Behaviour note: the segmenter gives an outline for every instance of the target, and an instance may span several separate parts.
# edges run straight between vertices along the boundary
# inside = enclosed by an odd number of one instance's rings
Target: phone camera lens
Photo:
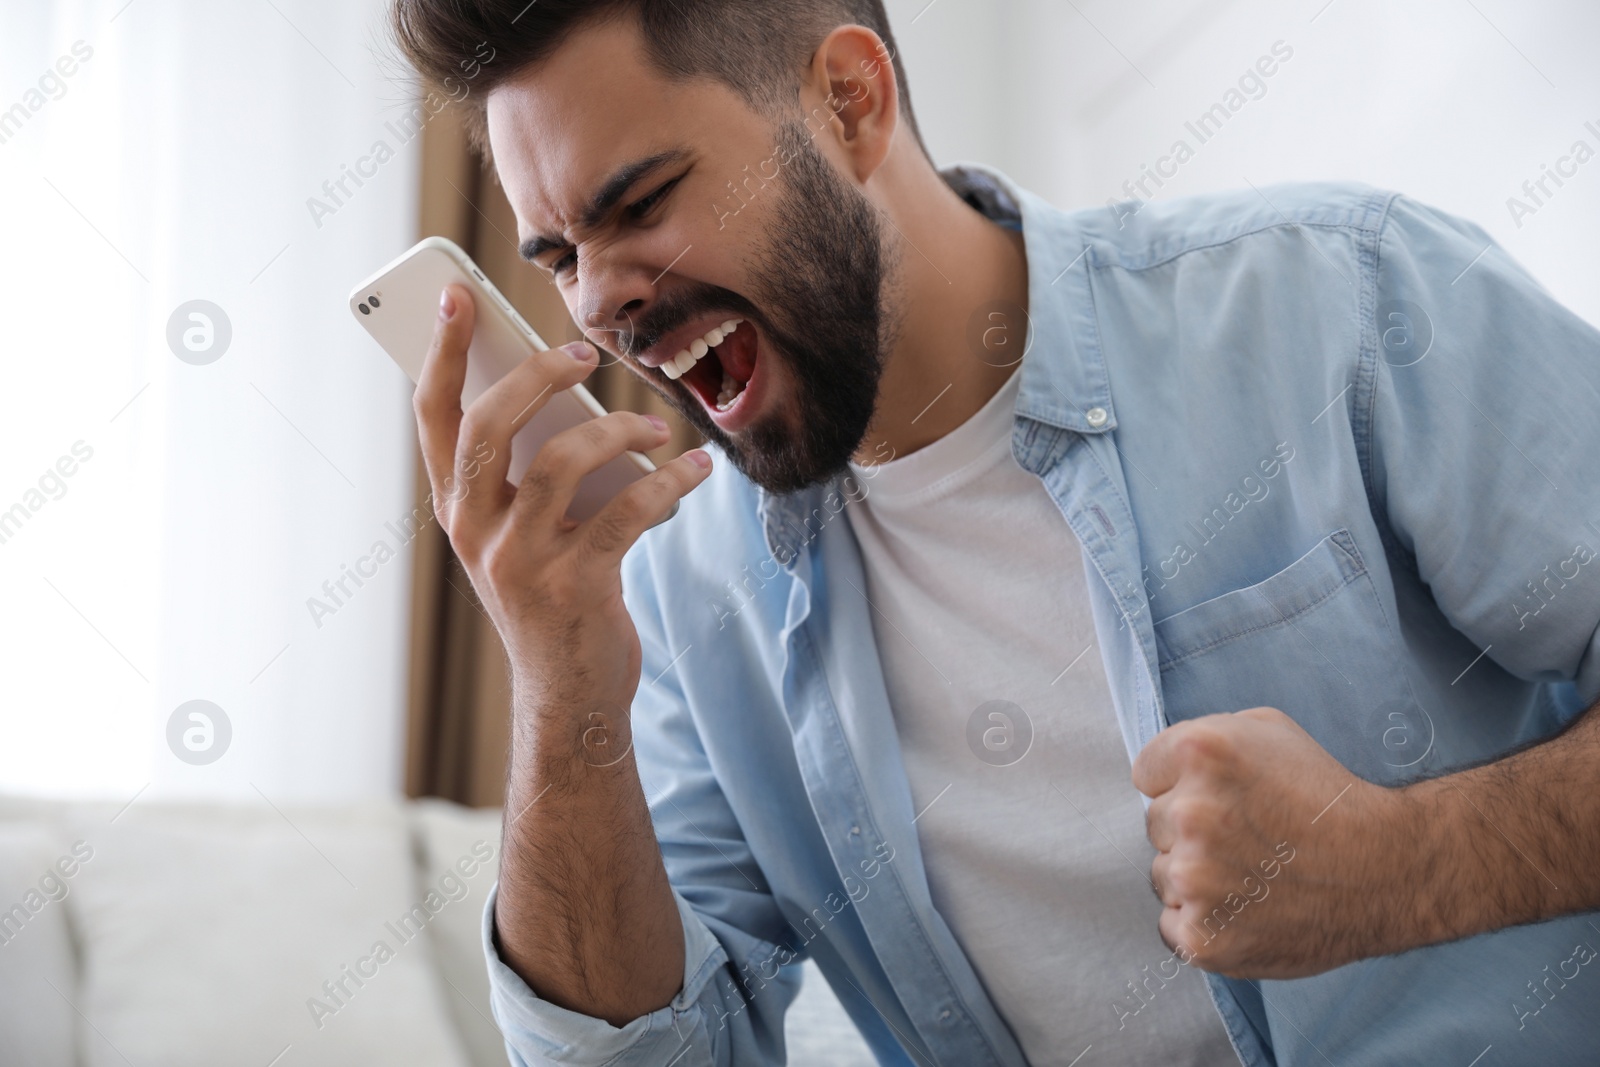
[[[369,297],[368,302],[372,308],[376,308],[380,307],[380,302],[377,296],[374,295]]]
[[[358,308],[362,314],[370,314],[370,309],[366,303],[358,303]]]

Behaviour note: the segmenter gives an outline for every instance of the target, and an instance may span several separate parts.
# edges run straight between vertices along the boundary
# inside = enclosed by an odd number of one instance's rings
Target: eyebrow
[[[686,149],[676,148],[625,164],[617,169],[600,187],[580,214],[579,221],[582,229],[597,226],[636,183],[655,172],[684,158],[687,154]],[[544,253],[569,244],[566,240],[557,236],[541,235],[524,241],[519,247],[519,253],[523,259],[531,262]]]

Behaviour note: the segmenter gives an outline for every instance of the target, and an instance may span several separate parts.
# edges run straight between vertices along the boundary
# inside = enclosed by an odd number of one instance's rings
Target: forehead
[[[651,63],[632,19],[612,19],[576,30],[550,57],[497,87],[486,101],[488,129],[497,171],[526,236],[557,230],[575,221],[585,202],[621,164],[686,147],[691,153],[751,131],[760,120],[729,87],[709,79],[671,80]]]

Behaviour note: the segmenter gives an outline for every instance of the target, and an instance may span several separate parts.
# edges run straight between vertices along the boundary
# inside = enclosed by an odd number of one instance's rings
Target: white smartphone
[[[445,237],[427,237],[357,286],[348,296],[351,313],[388,354],[417,383],[433,337],[440,294],[445,285],[455,283],[468,288],[476,305],[476,318],[462,399],[463,410],[524,359],[548,347],[460,247]],[[607,413],[581,383],[554,395],[512,439],[508,480],[518,485],[536,452],[551,436]],[[648,457],[629,450],[582,478],[567,517],[580,522],[594,515],[622,489],[655,469]]]

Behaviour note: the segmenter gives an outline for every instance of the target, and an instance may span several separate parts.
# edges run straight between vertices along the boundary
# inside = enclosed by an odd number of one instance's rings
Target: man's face
[[[875,208],[816,147],[827,112],[772,121],[718,81],[670,82],[651,65],[632,22],[624,18],[580,30],[548,60],[492,92],[488,102],[489,133],[499,175],[517,216],[524,253],[553,274],[571,313],[588,338],[619,357],[760,485],[779,493],[815,483],[840,470],[861,443],[872,417],[890,326],[882,309],[888,263]]]

